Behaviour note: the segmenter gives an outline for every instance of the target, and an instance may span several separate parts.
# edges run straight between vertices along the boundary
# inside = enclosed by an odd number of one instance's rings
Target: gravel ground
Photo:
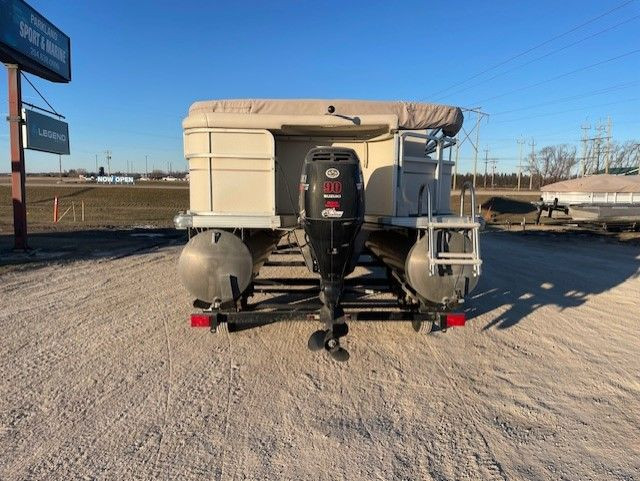
[[[482,280],[467,305],[468,326],[422,337],[401,323],[353,323],[345,344],[352,356],[347,364],[335,364],[326,355],[307,352],[306,339],[315,326],[303,322],[283,323],[219,335],[188,327],[189,298],[176,277],[177,245],[90,255],[10,270],[0,274],[0,480],[41,479],[279,479],[590,480],[640,480],[640,276],[640,248],[592,237],[488,232],[481,237],[485,264]]]

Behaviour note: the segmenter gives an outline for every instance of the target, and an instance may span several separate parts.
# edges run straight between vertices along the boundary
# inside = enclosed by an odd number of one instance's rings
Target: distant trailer
[[[536,203],[538,210],[538,222],[542,212],[547,212],[551,218],[554,211],[562,211],[574,221],[580,223],[619,224],[640,223],[640,176],[636,175],[621,176],[620,175],[596,175],[564,181],[548,185],[543,187],[540,201]]]

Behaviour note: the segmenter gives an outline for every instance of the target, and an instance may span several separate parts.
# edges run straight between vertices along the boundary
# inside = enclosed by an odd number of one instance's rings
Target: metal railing
[[[430,276],[436,275],[437,265],[472,265],[474,276],[479,276],[481,272],[481,264],[479,242],[479,229],[480,225],[475,216],[476,208],[476,197],[474,187],[470,182],[466,182],[462,185],[460,204],[461,204],[460,217],[453,222],[434,221],[433,216],[430,186],[426,184],[421,184],[418,194],[418,217],[422,216],[423,197],[426,190],[427,196],[427,223],[429,272]],[[470,232],[471,252],[436,252],[436,230],[445,230],[452,229],[463,231],[463,233]],[[468,190],[471,198],[471,214],[468,218],[464,215],[465,205],[465,195]]]

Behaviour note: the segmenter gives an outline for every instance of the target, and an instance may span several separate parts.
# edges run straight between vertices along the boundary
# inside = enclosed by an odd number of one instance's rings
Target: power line
[[[432,94],[434,96],[451,89],[464,84],[470,80],[472,80],[494,69],[506,64],[531,52],[541,47],[550,43],[602,18],[607,15],[626,6],[636,0],[628,0],[601,14],[560,34],[555,36],[506,59],[479,72],[469,77],[464,80]]]
[[[477,167],[477,158],[479,147],[479,131],[481,122],[483,118],[488,116],[488,114],[482,111],[480,106],[473,108],[462,108],[463,112],[471,112],[475,114],[476,120],[475,126],[471,128],[471,130],[467,132],[464,125],[462,126],[461,131],[463,135],[462,141],[456,143],[458,149],[467,139],[474,150],[474,165],[473,186],[476,187]],[[476,137],[475,144],[470,136],[475,130]]]
[[[559,111],[550,112],[512,119],[500,120],[493,122],[499,124],[503,123],[507,123],[536,118],[556,115],[559,114],[566,113],[600,107],[632,102],[640,100],[640,98],[636,97],[634,98],[630,98],[617,101],[578,107],[576,108]]]
[[[607,87],[576,95],[553,100],[518,108],[492,113],[492,116],[506,114],[530,109],[548,105],[554,105],[558,103],[570,101],[601,94],[607,93],[632,87],[640,83],[640,80],[614,85]]]
[[[640,14],[614,25],[569,44],[549,52],[541,56],[535,58],[527,62],[507,70],[501,72],[493,76],[474,84],[437,98],[433,100],[438,100],[469,90],[499,77],[502,75],[509,73],[543,59],[557,53],[572,47],[597,36],[607,32],[622,25],[637,19],[640,18]]]
[[[533,84],[516,89],[475,102],[476,103],[484,102],[501,98],[508,95],[539,86],[582,71],[614,61],[628,56],[640,52],[640,49],[636,49],[614,57],[613,57],[591,64],[578,68]]]

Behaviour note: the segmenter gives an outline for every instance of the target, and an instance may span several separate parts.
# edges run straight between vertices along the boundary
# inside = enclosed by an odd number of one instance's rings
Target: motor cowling
[[[354,150],[345,148],[325,147],[312,149],[307,153],[302,170],[300,186],[299,206],[300,221],[308,239],[315,265],[321,277],[321,299],[333,316],[333,310],[338,304],[342,290],[344,277],[354,254],[354,241],[364,221],[365,204],[363,178],[359,160]]]

